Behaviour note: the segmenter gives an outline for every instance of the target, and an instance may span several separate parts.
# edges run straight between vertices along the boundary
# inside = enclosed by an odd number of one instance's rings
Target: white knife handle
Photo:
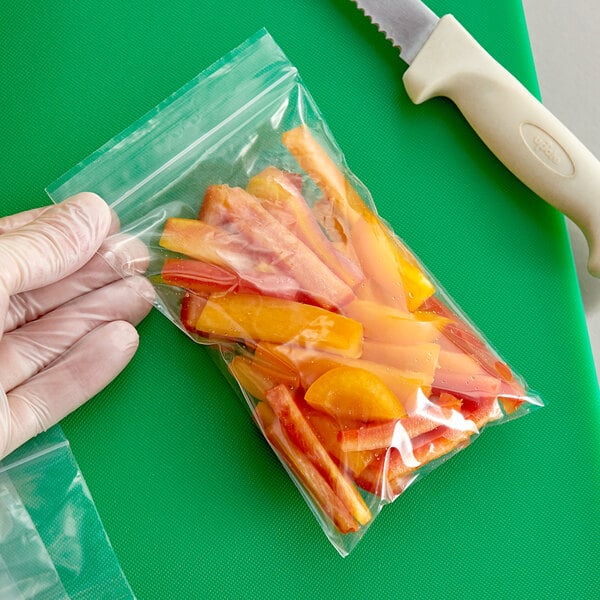
[[[518,178],[541,197],[567,216],[581,228],[588,242],[590,250],[588,269],[596,277],[600,277],[600,163],[584,145],[513,76],[493,59],[451,15],[445,15],[440,21],[404,75],[404,83],[411,100],[418,104],[436,96],[446,96],[454,102],[480,137],[492,151]]]

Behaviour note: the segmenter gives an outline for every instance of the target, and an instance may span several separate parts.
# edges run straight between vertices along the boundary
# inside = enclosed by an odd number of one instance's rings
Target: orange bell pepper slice
[[[336,209],[349,224],[354,224],[360,217],[371,218],[372,213],[323,147],[319,145],[306,126],[300,126],[286,132],[281,136],[284,144],[303,169],[315,182],[325,195],[333,204]]]
[[[305,394],[305,400],[309,405],[334,417],[345,419],[352,419],[365,422],[372,421],[385,421],[399,419],[406,416],[406,412],[399,399],[379,377],[370,371],[360,368],[348,366],[341,366],[327,371],[316,380],[308,389]]]
[[[352,319],[319,307],[284,299],[250,294],[210,295],[196,323],[196,328],[199,332],[222,338],[239,339],[255,344],[261,341],[282,344],[292,343],[307,347],[326,351],[349,357],[358,357],[362,349],[362,325]]]
[[[350,229],[350,242],[359,259],[366,277],[373,279],[388,291],[390,299],[397,298],[398,294],[405,293],[407,305],[411,311],[419,308],[424,301],[435,293],[435,288],[414,257],[369,208],[324,149],[319,145],[306,126],[300,126],[283,134],[282,141],[300,165],[315,182],[334,206],[336,211],[347,224]]]
[[[266,400],[266,392],[270,389],[281,383],[290,389],[296,389],[299,384],[299,378],[297,373],[289,369],[285,369],[281,364],[277,365],[254,359],[248,356],[238,355],[233,358],[228,365],[230,371],[241,386],[248,393],[255,398],[262,401]]]
[[[420,307],[424,301],[435,293],[435,288],[416,260],[394,235],[377,217],[360,218],[351,228],[350,241],[359,259],[366,277],[375,281],[385,294],[381,299],[393,305],[398,305],[398,299],[402,298],[408,310],[412,312]]]
[[[275,380],[267,374],[255,368],[251,360],[243,356],[235,356],[227,366],[229,370],[243,390],[256,399],[262,401],[266,401],[266,392],[277,384]]]

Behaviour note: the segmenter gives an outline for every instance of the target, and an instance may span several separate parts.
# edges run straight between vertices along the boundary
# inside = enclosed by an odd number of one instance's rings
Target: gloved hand
[[[58,421],[97,393],[119,374],[135,353],[139,341],[135,327],[150,310],[154,294],[151,284],[140,275],[146,268],[148,257],[145,247],[135,239],[117,235],[105,238],[118,230],[117,220],[103,200],[91,193],[82,193],[58,205],[29,211],[0,219],[0,458]],[[109,264],[124,268],[129,277],[122,279]]]

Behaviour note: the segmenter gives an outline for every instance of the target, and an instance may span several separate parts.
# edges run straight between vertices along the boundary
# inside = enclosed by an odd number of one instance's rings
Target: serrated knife
[[[402,78],[409,97],[414,103],[419,104],[435,96],[445,96],[453,101],[485,144],[524,184],[578,225],[587,239],[590,251],[588,269],[593,276],[600,277],[600,163],[582,143],[512,75],[487,53],[451,14],[440,18],[420,0],[353,0],[357,5],[400,51],[400,56],[409,66]]]

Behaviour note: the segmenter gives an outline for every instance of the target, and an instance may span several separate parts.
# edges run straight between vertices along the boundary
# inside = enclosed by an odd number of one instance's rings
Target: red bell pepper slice
[[[243,237],[207,223],[193,219],[171,218],[166,222],[160,242],[162,247],[200,261],[222,267],[237,275],[241,291],[251,291],[287,299],[295,299],[298,294],[298,282],[280,269],[272,253],[267,255],[254,247]]]
[[[359,526],[348,509],[330,486],[327,481],[305,454],[288,437],[266,403],[262,402],[256,406],[256,415],[265,436],[279,456],[288,466],[311,496],[321,511],[331,519],[338,530],[343,534],[358,531]]]
[[[449,431],[453,429],[449,425],[457,422],[456,417],[451,410],[444,410],[440,418],[436,419],[419,415],[412,415],[399,420],[394,420],[378,424],[369,424],[357,428],[340,431],[338,438],[341,449],[347,452],[369,450],[386,449],[393,445],[395,434],[400,426],[411,440],[419,439],[422,435],[439,429],[443,427]],[[462,423],[458,420],[462,429],[454,430],[460,433],[467,430],[474,434],[476,430],[470,423]]]
[[[305,453],[355,519],[363,526],[372,520],[372,515],[364,500],[348,477],[339,469],[313,431],[298,407],[290,391],[283,385],[278,385],[266,393],[267,400],[289,438]]]
[[[238,233],[247,239],[251,247],[260,249],[265,255],[271,257],[271,264],[276,265],[298,282],[301,291],[323,307],[328,309],[342,307],[354,298],[353,290],[332,271],[323,262],[311,249],[266,210],[257,199],[243,189],[220,185],[218,196],[223,205],[232,225]]]
[[[187,291],[184,295],[181,302],[180,315],[181,322],[186,330],[193,333],[197,333],[196,327],[196,323],[203,309],[206,302],[206,298],[195,293]]]
[[[237,288],[239,284],[239,277],[230,271],[222,267],[201,261],[187,259],[167,258],[164,263],[161,273],[163,282],[167,284],[179,287],[206,295],[218,292],[225,292]]]

